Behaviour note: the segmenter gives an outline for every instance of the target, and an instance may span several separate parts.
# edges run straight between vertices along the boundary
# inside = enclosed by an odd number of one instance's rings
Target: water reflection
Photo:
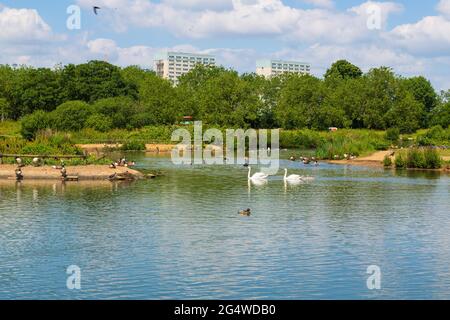
[[[315,181],[296,185],[285,184],[281,175],[270,177],[267,183],[261,185],[249,183],[246,169],[239,166],[192,166],[174,167],[166,156],[153,157],[136,154],[132,156],[141,168],[162,170],[164,175],[154,180],[127,183],[103,181],[66,183],[50,181],[0,181],[0,298],[119,298],[142,299],[172,298],[267,299],[336,298],[450,298],[450,231],[449,177],[433,173],[396,173],[379,169],[347,168],[324,164],[317,168],[284,160],[281,165],[296,174],[316,177]],[[72,264],[80,265],[84,279],[80,293],[65,289],[65,268]],[[376,292],[366,290],[366,267],[373,264],[379,265],[383,273],[383,290]],[[252,217],[241,217],[236,213],[243,208],[252,208]]]

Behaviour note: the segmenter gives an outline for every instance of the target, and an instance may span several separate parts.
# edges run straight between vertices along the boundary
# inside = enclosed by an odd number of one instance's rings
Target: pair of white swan
[[[285,169],[284,181],[290,183],[296,183],[306,181],[310,181],[314,179],[315,178],[309,177],[304,177],[295,174],[287,176],[287,169]],[[261,172],[257,173],[255,173],[252,177],[251,174],[251,167],[249,167],[248,170],[248,177],[249,181],[258,182],[264,181],[267,180],[268,176],[267,174]]]

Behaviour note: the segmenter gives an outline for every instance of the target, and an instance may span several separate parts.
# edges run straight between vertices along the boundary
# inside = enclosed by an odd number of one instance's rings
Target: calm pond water
[[[317,177],[313,183],[285,187],[281,177],[271,177],[267,186],[248,186],[246,169],[238,166],[173,166],[168,158],[140,154],[135,156],[140,168],[161,169],[165,175],[157,179],[132,183],[94,183],[24,182],[20,185],[10,181],[0,181],[0,299],[20,298],[29,299],[327,299],[432,299],[450,299],[450,176],[431,173],[397,173],[376,169],[323,165],[317,168],[286,161],[281,166],[290,168],[290,173],[307,174]],[[382,273],[382,289],[374,292],[366,288],[367,268],[371,265],[379,265]],[[81,268],[81,290],[68,290],[66,286],[66,268],[74,264]],[[237,211],[249,207],[254,211],[252,217],[240,217]]]

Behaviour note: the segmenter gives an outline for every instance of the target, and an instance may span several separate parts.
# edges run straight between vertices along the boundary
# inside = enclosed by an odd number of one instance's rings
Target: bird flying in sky
[[[95,15],[98,15],[98,10],[102,9],[101,8],[97,6],[94,6],[93,9]]]

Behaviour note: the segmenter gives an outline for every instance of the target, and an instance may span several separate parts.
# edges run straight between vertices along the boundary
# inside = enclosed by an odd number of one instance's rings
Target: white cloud
[[[395,13],[398,13],[404,10],[403,6],[397,3],[393,2],[384,2],[368,1],[356,6],[351,8],[347,11],[356,13],[359,17],[363,17],[366,24],[368,18],[371,14],[369,9],[374,8],[378,8],[381,15],[381,23],[382,27],[386,27],[389,16]]]
[[[209,38],[219,36],[271,36],[286,39],[308,41],[328,41],[340,43],[363,39],[373,36],[373,32],[367,29],[366,24],[368,17],[366,10],[369,5],[378,5],[382,10],[382,18],[384,26],[390,14],[400,10],[401,6],[392,2],[367,2],[343,12],[332,10],[332,1],[314,0],[315,4],[324,7],[310,10],[295,8],[285,4],[280,0],[237,0],[210,2],[203,0],[190,0],[186,2],[171,0],[165,0],[159,3],[143,0],[98,0],[98,5],[108,8],[117,8],[115,18],[109,20],[113,27],[131,25],[146,28],[161,27],[180,37],[196,38]],[[92,0],[78,0],[79,4],[85,7],[91,7]]]
[[[437,10],[438,10],[440,14],[450,17],[450,0],[440,0],[439,4],[438,2]]]
[[[50,27],[40,16],[36,10],[30,9],[12,9],[5,7],[0,9],[0,42],[19,43],[34,41],[48,41],[54,39],[54,36]]]
[[[94,4],[103,8],[97,19],[118,31],[125,31],[131,27],[146,29],[161,28],[179,37],[184,45],[167,48],[159,46],[146,39],[136,40],[136,45],[124,46],[114,40],[96,36],[89,32],[68,33],[67,38],[54,34],[48,24],[41,18],[36,10],[0,8],[0,63],[24,63],[39,66],[52,66],[58,63],[80,63],[93,59],[106,59],[112,63],[123,66],[135,64],[152,68],[154,54],[162,50],[186,51],[215,54],[220,64],[242,71],[250,72],[255,70],[255,61],[262,58],[275,58],[311,61],[315,75],[321,76],[335,59],[348,59],[366,70],[383,65],[393,67],[396,72],[409,76],[423,74],[431,79],[438,88],[450,87],[446,70],[450,69],[450,20],[446,15],[450,0],[442,0],[437,8],[441,15],[424,18],[414,23],[400,25],[390,30],[388,26],[389,17],[402,10],[402,6],[392,2],[375,2],[369,1],[345,10],[337,10],[331,0],[301,0],[312,3],[316,7],[308,10],[293,7],[280,0],[179,0],[161,0],[157,2],[148,0],[77,0],[88,11]],[[252,36],[263,36],[261,42],[268,42],[266,49],[243,48],[227,48],[220,44],[221,37],[257,39]],[[371,31],[367,27],[367,7],[377,4],[381,10],[382,30]],[[211,47],[203,44],[201,48],[189,44],[193,38],[193,43],[205,43],[196,39],[213,39],[218,45]],[[277,50],[280,42],[287,49]],[[277,47],[270,46],[276,41]]]
[[[334,1],[332,0],[303,0],[303,2],[313,5],[317,7],[327,8],[330,9],[334,7]]]
[[[440,56],[450,54],[450,21],[441,16],[428,16],[413,24],[406,24],[398,26],[386,35],[393,45],[401,46],[411,52],[419,54],[428,54]]]
[[[163,0],[162,2],[167,4],[175,8],[181,8],[197,10],[213,10],[217,11],[222,10],[229,10],[233,8],[233,0],[181,0],[183,1],[177,0]]]

